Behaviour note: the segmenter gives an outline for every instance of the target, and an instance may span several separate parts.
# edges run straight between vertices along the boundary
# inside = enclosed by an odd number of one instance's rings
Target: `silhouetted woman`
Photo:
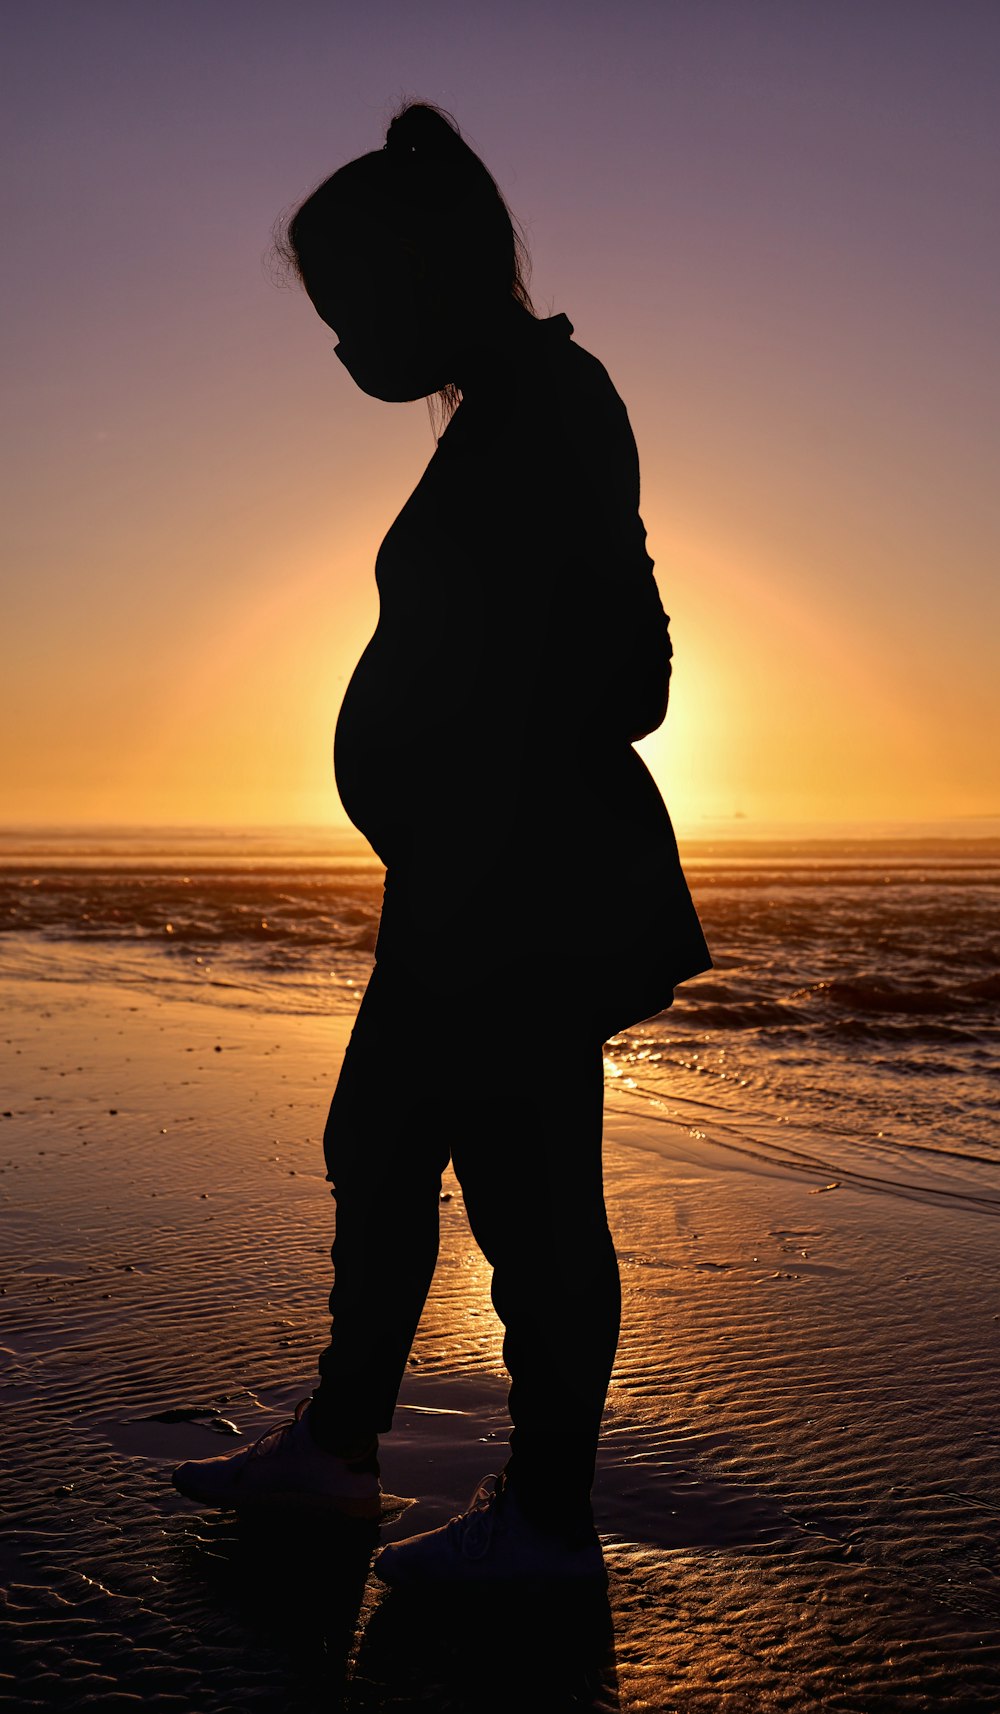
[[[323,1150],[337,1206],[331,1340],[319,1360],[320,1384],[294,1417],[243,1452],[180,1467],[181,1491],[220,1505],[305,1503],[378,1516],[378,1435],[391,1429],[396,1397],[437,1259],[440,1176],[451,1157],[474,1235],[493,1268],[492,1299],[503,1325],[512,1430],[509,1460],[449,1525],[382,1549],[375,1568],[390,1583],[602,1574],[590,1503],[597,1439],[620,1326],[619,1272],[604,1208],[601,1162],[604,1040],[672,1003],[674,986],[711,965],[659,791],[632,744],[659,726],[667,709],[671,645],[639,514],[638,461],[626,411],[601,363],[574,343],[566,315],[537,320],[524,282],[522,246],[494,180],[444,113],[413,103],[390,123],[385,146],[344,166],[304,201],[287,226],[287,251],[319,316],[338,334],[337,355],[362,392],[393,402],[436,396],[453,412],[424,475],[385,536],[376,561],[380,622],[348,686],[337,724],[334,768],[343,806],[387,867],[376,957],[330,1109]]]

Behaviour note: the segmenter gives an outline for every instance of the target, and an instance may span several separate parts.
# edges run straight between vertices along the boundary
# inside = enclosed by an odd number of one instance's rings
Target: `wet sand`
[[[655,1118],[608,1084],[606,1196],[622,1268],[624,1320],[594,1496],[610,1579],[608,1597],[457,1597],[442,1611],[367,1575],[378,1534],[365,1527],[250,1526],[183,1501],[168,1480],[173,1464],[261,1432],[310,1391],[324,1340],[333,1213],[318,1141],[351,1020],[266,1015],[81,985],[17,982],[4,992],[0,1191],[5,1239],[0,1308],[4,1517],[0,1703],[21,1709],[302,1710],[579,1708],[756,1714],[757,1710],[996,1710],[1000,1705],[1000,1303],[996,1215],[956,1199],[884,1194],[733,1154],[690,1127]],[[382,1461],[387,1500],[381,1540],[431,1526],[463,1507],[481,1475],[504,1462],[506,1384],[486,1265],[470,1238],[457,1183],[448,1175],[439,1269]]]

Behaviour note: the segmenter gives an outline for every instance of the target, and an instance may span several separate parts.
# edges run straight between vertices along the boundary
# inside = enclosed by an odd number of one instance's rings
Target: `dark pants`
[[[526,1509],[555,1522],[579,1522],[588,1511],[599,1428],[619,1333],[621,1300],[617,1261],[606,1218],[602,1182],[603,1039],[567,994],[534,1016],[530,985],[511,976],[479,990],[459,991],[436,1011],[406,978],[376,964],[353,1028],[326,1127],[323,1152],[337,1205],[330,1343],[319,1359],[320,1382],[309,1413],[320,1442],[336,1448],[390,1430],[399,1387],[437,1259],[440,1177],[451,1156],[473,1234],[493,1269],[492,1302],[505,1328],[503,1355],[511,1380],[508,1404],[513,1426],[508,1472]]]

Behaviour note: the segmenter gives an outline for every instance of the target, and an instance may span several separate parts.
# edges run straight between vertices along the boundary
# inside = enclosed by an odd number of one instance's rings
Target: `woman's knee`
[[[564,1184],[561,1197],[553,1197],[544,1178],[485,1183],[473,1173],[461,1181],[466,1212],[473,1235],[490,1264],[508,1274],[526,1274],[554,1282],[571,1282],[584,1271],[601,1270],[615,1250],[600,1185]]]
[[[348,1084],[342,1072],[331,1102],[323,1134],[322,1144],[327,1181],[336,1187],[356,1176],[359,1168],[365,1164],[374,1165],[371,1147],[367,1148],[359,1126],[355,1105],[351,1099]]]
[[[366,1089],[362,1100],[356,1100],[354,1090],[337,1085],[322,1138],[327,1180],[335,1197],[378,1201],[386,1211],[415,1199],[438,1199],[442,1174],[448,1162],[448,1147],[436,1130],[429,1102],[412,1096],[401,1101],[372,1086]]]

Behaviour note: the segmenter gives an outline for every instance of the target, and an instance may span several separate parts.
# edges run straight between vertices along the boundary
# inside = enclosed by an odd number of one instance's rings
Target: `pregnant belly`
[[[405,761],[401,710],[398,705],[400,681],[390,652],[377,630],[352,675],[338,715],[334,741],[334,768],[337,787],[345,812],[386,865],[397,855],[411,819],[412,773]]]

